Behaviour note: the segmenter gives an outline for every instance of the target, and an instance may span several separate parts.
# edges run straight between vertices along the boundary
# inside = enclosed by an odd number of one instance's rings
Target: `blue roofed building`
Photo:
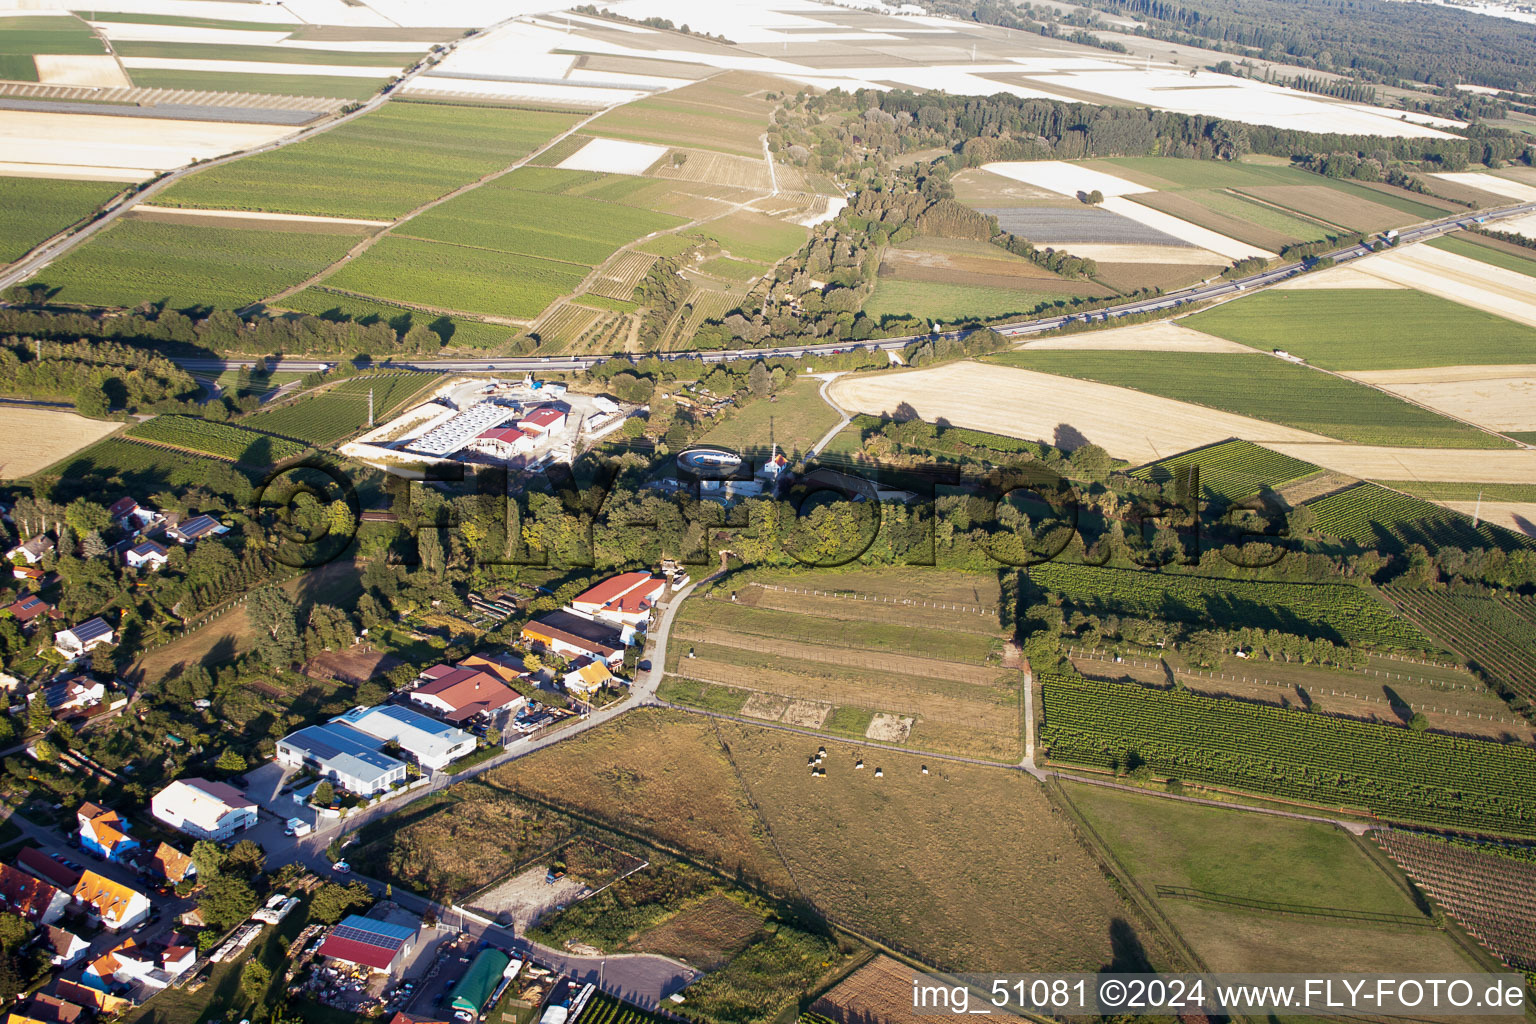
[[[383,705],[369,708],[359,707],[333,720],[374,737],[382,744],[392,742],[424,768],[439,770],[476,749],[477,738],[470,733],[398,705]]]
[[[292,768],[308,767],[350,792],[365,796],[384,791],[406,780],[407,763],[382,753],[384,741],[339,721],[333,721],[322,725],[308,726],[284,737],[277,742],[276,758],[279,763]]]

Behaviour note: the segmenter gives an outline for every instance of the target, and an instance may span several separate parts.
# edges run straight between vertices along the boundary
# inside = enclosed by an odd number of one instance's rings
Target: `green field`
[[[1328,229],[1315,222],[1262,203],[1216,189],[1183,190],[1180,194],[1215,212],[1255,224],[1264,229],[1302,241],[1318,240],[1326,237]]]
[[[575,122],[576,115],[545,112],[416,103],[392,103],[357,120],[300,143],[215,168],[186,179],[156,199],[161,205],[240,209],[365,218],[395,218],[432,199],[514,162]]]
[[[517,171],[438,206],[411,221],[401,229],[411,236],[591,266],[602,262],[621,246],[649,233],[686,224],[684,219],[639,208],[572,195],[525,191],[519,187],[521,171]],[[536,173],[547,174],[541,167]]]
[[[699,232],[716,241],[733,256],[762,263],[774,263],[796,252],[807,241],[809,229],[755,213],[738,212],[700,226]]]
[[[1145,764],[1155,774],[1240,788],[1335,806],[1355,807],[1392,818],[1536,836],[1536,749],[1427,733],[1386,725],[1361,723],[1313,713],[1168,690],[1041,673],[1045,723],[1040,736],[1052,759],[1128,771]]]
[[[1097,381],[1311,431],[1341,440],[1367,444],[1415,447],[1503,448],[1511,445],[1504,439],[1436,414],[1375,389],[1308,367],[1258,355],[1219,353],[1157,353],[1122,351],[1017,351],[990,356],[987,360],[1042,372]],[[1295,292],[1299,295],[1332,294],[1321,292]]]
[[[29,57],[33,55],[79,54],[84,55],[106,53],[106,48],[85,22],[74,16],[62,15],[13,15],[0,18],[0,57],[9,56]],[[32,74],[20,80],[33,81],[37,80],[34,67]]]
[[[0,263],[14,261],[42,241],[85,217],[128,186],[120,183],[15,177],[0,177]]]
[[[265,465],[300,454],[306,449],[303,445],[231,424],[213,422],[190,416],[162,415],[143,422],[129,429],[125,436],[205,454],[250,465]]]
[[[371,96],[381,88],[386,79],[344,77],[331,75],[275,74],[253,74],[217,71],[189,71],[146,69],[134,69],[129,73],[135,85],[140,87],[204,91],[218,91],[360,100]]]
[[[499,347],[509,342],[516,332],[512,327],[464,318],[426,313],[384,303],[326,291],[314,286],[283,299],[279,308],[318,315],[336,321],[352,320],[365,326],[378,322],[386,322],[402,336],[414,326],[423,325],[440,336],[445,346],[456,348],[484,349]]]
[[[1536,251],[1530,259],[1492,246],[1479,244],[1474,240],[1476,236],[1451,235],[1431,239],[1425,243],[1429,246],[1531,277],[1536,277]]]
[[[1197,628],[1239,629],[1247,627],[1278,630],[1317,639],[1377,648],[1434,651],[1438,646],[1366,589],[1347,584],[1320,584],[1216,578],[1145,570],[1106,568],[1051,561],[1029,568],[1029,581],[1042,591],[1058,595],[1087,614],[1133,616],[1188,623]]]
[[[47,267],[34,281],[60,289],[56,301],[100,306],[132,306],[144,302],[165,302],[173,308],[240,308],[298,283],[340,259],[358,240],[356,233],[334,234],[226,227],[144,220],[121,220]]]
[[[1426,481],[1402,481],[1380,480],[1381,485],[1418,497],[1436,501],[1474,501],[1480,499],[1488,501],[1536,502],[1536,484],[1503,484],[1461,483]]]
[[[554,298],[575,291],[588,271],[586,267],[495,251],[390,235],[324,281],[327,286],[393,300],[470,313],[525,318],[536,317]]]
[[[297,65],[322,65],[390,68],[403,68],[415,62],[421,55],[419,51],[388,53],[342,49],[328,50],[291,47],[149,40],[121,40],[115,43],[115,49],[120,56],[199,60],[249,61]]]
[[[1418,291],[1391,289],[1320,289],[1284,291],[1268,290],[1193,315],[1180,321],[1184,326],[1264,350],[1283,349],[1329,370],[1404,369],[1467,364],[1508,364],[1536,362],[1536,329]]]
[[[729,72],[673,90],[628,103],[605,113],[586,129],[594,136],[706,149],[760,159],[764,156],[761,138],[768,125],[775,105],[761,95],[780,81],[742,72]]]
[[[739,450],[767,450],[772,438],[783,452],[804,453],[839,421],[839,417],[819,395],[820,381],[813,378],[803,378],[780,390],[772,401],[756,401],[737,411],[728,419],[713,428],[700,439],[700,443],[720,445]]]
[[[1062,292],[1049,293],[980,285],[961,285],[910,280],[882,276],[878,280],[874,291],[863,307],[865,314],[878,320],[884,317],[909,315],[944,321],[989,320],[1013,314],[1029,314],[1043,304],[1063,298]]]
[[[367,425],[369,394],[372,391],[375,422],[380,424],[392,415],[410,398],[432,383],[440,381],[439,374],[416,372],[370,375],[345,381],[317,395],[301,398],[291,404],[253,414],[242,421],[243,426],[320,445],[332,444]]]
[[[1422,544],[1432,552],[1444,547],[1457,547],[1464,550],[1491,546],[1511,550],[1521,547],[1536,547],[1536,541],[1484,523],[1474,528],[1469,517],[1416,497],[1412,497],[1369,483],[1361,483],[1306,504],[1316,517],[1316,530],[1372,550],[1400,551],[1412,544]]]
[[[1083,784],[1066,783],[1064,793],[1115,858],[1213,971],[1339,970],[1361,972],[1419,969],[1474,969],[1462,954],[1416,905],[1403,881],[1343,830],[1330,825],[1181,802]],[[1287,905],[1299,912],[1268,911],[1157,895],[1159,886],[1192,889],[1218,896]],[[1323,917],[1316,910],[1402,918],[1400,925]]]
[[[1319,467],[1242,440],[1233,440],[1190,451],[1140,467],[1132,472],[1133,476],[1159,482],[1166,481],[1193,467],[1198,467],[1201,490],[1204,496],[1229,502],[1243,499],[1317,472]]]

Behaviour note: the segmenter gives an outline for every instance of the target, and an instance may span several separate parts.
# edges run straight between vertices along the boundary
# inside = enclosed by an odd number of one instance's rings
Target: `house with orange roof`
[[[195,874],[195,867],[190,856],[163,842],[153,852],[149,860],[151,868],[172,885],[178,884]]]
[[[128,824],[118,813],[91,802],[86,802],[80,806],[77,812],[79,842],[85,850],[113,862],[120,862],[127,853],[140,847],[140,842],[128,835]]]
[[[72,893],[74,900],[100,921],[108,930],[117,931],[134,926],[147,917],[151,908],[151,901],[147,896],[127,886],[88,870],[83,872]]]
[[[153,987],[164,987],[163,983],[156,986],[154,975],[158,968],[157,959],[146,947],[140,944],[133,937],[129,937],[108,952],[88,963],[84,969],[81,980],[84,985],[106,992],[131,986],[136,982],[142,982]],[[165,983],[171,980],[166,976]]]

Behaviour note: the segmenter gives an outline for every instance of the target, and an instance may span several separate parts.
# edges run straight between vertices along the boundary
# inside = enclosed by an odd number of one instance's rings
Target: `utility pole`
[[[374,427],[374,391],[370,387],[369,394],[369,400],[368,423],[369,428]]]
[[[1474,513],[1472,526],[1473,525],[1474,530],[1478,525],[1480,520],[1480,509],[1483,491],[1480,489]]]

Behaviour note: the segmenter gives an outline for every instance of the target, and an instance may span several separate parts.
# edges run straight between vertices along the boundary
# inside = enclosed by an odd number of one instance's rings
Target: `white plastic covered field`
[[[589,142],[558,165],[559,169],[594,171],[634,175],[639,175],[668,153],[668,147],[613,139],[596,138]]]

